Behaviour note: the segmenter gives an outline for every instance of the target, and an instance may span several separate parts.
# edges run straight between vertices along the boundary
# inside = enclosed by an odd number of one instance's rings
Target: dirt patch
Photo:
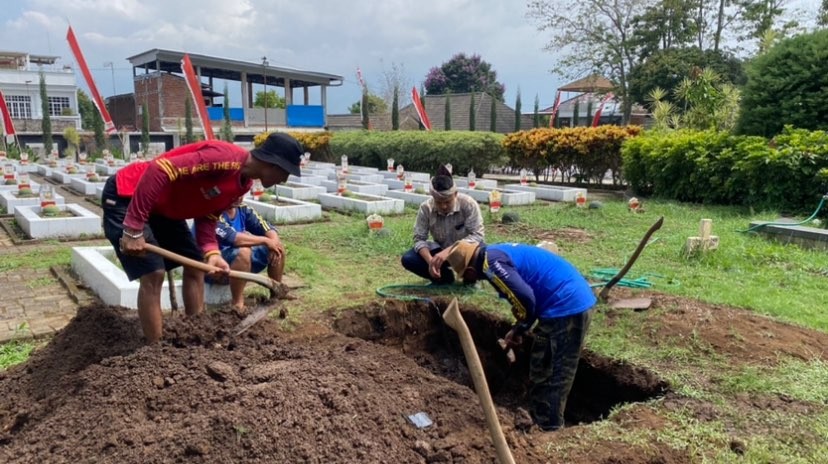
[[[655,346],[689,346],[727,357],[741,364],[757,364],[774,365],[786,356],[802,360],[828,359],[828,334],[799,326],[782,323],[752,312],[722,305],[715,305],[675,296],[648,292],[638,292],[635,296],[652,298],[653,304],[649,311],[643,311],[631,317],[641,318],[641,335]],[[631,294],[627,289],[613,289],[613,298],[620,298]],[[608,323],[612,323],[612,319],[627,310],[612,310],[607,312]]]
[[[487,227],[492,227],[497,232],[503,234],[520,234],[531,240],[538,242],[546,240],[559,244],[584,244],[592,241],[593,237],[590,233],[582,229],[572,228],[544,229],[521,223],[511,224],[503,224],[497,223]]]
[[[454,332],[441,322],[438,307],[426,304],[380,301],[302,323],[294,332],[281,331],[279,321],[266,320],[234,339],[230,332],[240,318],[230,312],[217,311],[194,318],[166,317],[163,343],[150,347],[143,345],[135,312],[97,306],[82,308],[75,319],[27,362],[0,375],[0,463],[118,462],[123,463],[166,462],[310,462],[495,463],[495,453]],[[518,350],[518,363],[510,367],[495,340],[509,329],[507,321],[467,306],[461,310],[475,337],[508,442],[517,462],[629,463],[642,464],[694,462],[692,450],[678,450],[659,440],[633,444],[590,433],[589,426],[571,426],[553,434],[525,428],[526,345]],[[733,359],[734,364],[775,359],[775,351],[808,358],[818,345],[826,346],[826,335],[778,323],[746,312],[651,293],[656,309],[639,313],[608,311],[605,321],[610,324],[622,314],[641,319],[642,332],[656,345],[662,335],[681,340],[695,328],[700,338]],[[603,419],[612,406],[662,396],[660,400],[629,405],[611,419],[626,430],[657,431],[670,425],[669,411],[690,410],[699,421],[728,420],[713,404],[672,394],[665,382],[644,369],[586,352],[566,412],[570,425]],[[807,415],[820,412],[818,406],[774,396],[736,395],[730,403],[738,409]],[[425,411],[435,424],[419,430],[405,416]],[[745,448],[737,437],[728,446],[737,453]],[[727,424],[739,435],[746,432],[743,424]],[[729,339],[730,327],[739,331],[739,337]],[[768,339],[787,345],[767,344]]]

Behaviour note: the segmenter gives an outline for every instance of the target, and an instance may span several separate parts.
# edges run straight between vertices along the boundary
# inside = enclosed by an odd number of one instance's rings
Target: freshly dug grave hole
[[[432,373],[469,387],[472,383],[459,340],[454,331],[443,322],[441,315],[447,306],[447,301],[438,299],[435,303],[388,301],[344,312],[334,321],[334,329],[346,336],[359,338],[386,346],[395,347]],[[668,383],[647,370],[585,350],[580,361],[573,387],[568,400],[565,416],[568,425],[591,423],[605,418],[614,407],[623,404],[646,401],[663,395],[670,391]],[[525,336],[523,345],[516,350],[517,361],[511,366],[496,340],[504,336],[512,326],[507,320],[466,305],[461,311],[474,339],[494,401],[500,406],[510,409],[528,408],[528,359],[533,340],[531,335]]]

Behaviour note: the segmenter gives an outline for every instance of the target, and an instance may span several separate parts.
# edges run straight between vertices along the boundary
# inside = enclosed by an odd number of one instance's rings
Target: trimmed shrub
[[[504,135],[486,132],[446,131],[402,131],[382,132],[355,131],[351,132],[340,132],[330,139],[330,148],[337,158],[342,155],[347,155],[351,164],[386,169],[386,159],[393,158],[397,164],[401,164],[409,171],[434,173],[441,164],[452,163],[454,173],[463,174],[473,169],[478,173],[487,172],[491,166],[499,166],[504,164],[506,159],[502,144]]]
[[[335,158],[330,148],[330,143],[333,133],[326,131],[321,131],[317,132],[286,132],[296,139],[303,147],[306,151],[311,153],[311,160],[315,161],[330,162],[334,162]],[[270,132],[263,132],[254,136],[254,144],[257,148],[266,139]]]

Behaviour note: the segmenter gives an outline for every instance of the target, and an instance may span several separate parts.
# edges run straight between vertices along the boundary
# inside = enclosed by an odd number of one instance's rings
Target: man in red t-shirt
[[[149,343],[160,341],[162,330],[161,293],[166,271],[179,265],[144,251],[144,243],[151,243],[192,259],[203,260],[218,269],[217,274],[228,274],[230,265],[221,257],[215,233],[216,223],[220,214],[251,188],[254,179],[259,179],[266,188],[286,181],[289,175],[300,175],[299,161],[304,150],[295,139],[284,133],[271,133],[260,147],[247,151],[230,143],[212,140],[178,147],[150,161],[130,164],[108,179],[102,197],[104,230],[130,280],[140,279],[137,306],[144,335]],[[203,311],[204,273],[185,266],[183,276],[183,296],[186,315],[194,315]],[[195,238],[186,224],[187,219],[195,219]]]

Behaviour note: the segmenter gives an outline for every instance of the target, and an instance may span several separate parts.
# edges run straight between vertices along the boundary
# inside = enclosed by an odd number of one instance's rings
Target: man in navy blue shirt
[[[539,427],[547,432],[564,427],[564,412],[568,395],[573,383],[593,308],[597,300],[588,283],[573,265],[551,252],[536,246],[515,243],[486,245],[461,240],[452,245],[447,258],[453,270],[467,283],[472,283],[483,277],[492,284],[501,297],[508,300],[517,322],[504,339],[512,347],[521,345],[523,334],[535,325],[533,331],[534,341],[531,352],[529,377],[531,382],[530,401],[532,417]]]
[[[245,272],[259,273],[266,268],[269,278],[281,283],[285,261],[285,251],[276,228],[263,219],[258,213],[239,199],[225,211],[221,215],[216,227],[216,234],[223,259],[230,264],[230,269]],[[244,310],[244,289],[247,282],[240,279],[230,279],[229,283],[231,290],[233,307],[242,313]]]

